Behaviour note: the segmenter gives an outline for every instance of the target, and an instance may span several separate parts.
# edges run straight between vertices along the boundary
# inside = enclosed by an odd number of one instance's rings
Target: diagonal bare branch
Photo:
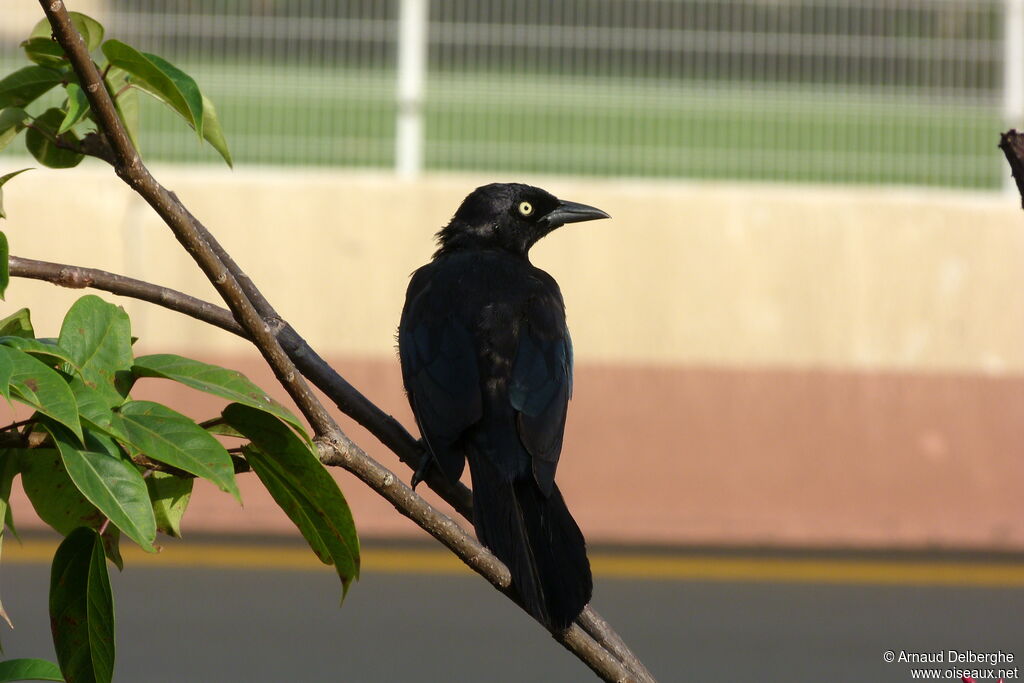
[[[228,305],[235,321],[253,342],[313,428],[324,462],[347,468],[459,556],[466,563],[512,599],[516,599],[509,586],[508,570],[452,520],[435,509],[349,439],[309,388],[277,337],[284,324],[251,282],[201,224],[176,197],[153,178],[135,150],[81,38],[73,26],[61,0],[39,0],[54,33],[73,66],[112,154],[105,159],[112,162],[116,173],[149,203],[200,267]],[[605,680],[653,680],[634,657],[614,656],[617,646],[604,647],[575,624],[555,637]]]
[[[228,310],[179,291],[102,270],[10,256],[9,263],[11,276],[47,281],[59,286],[74,288],[88,287],[149,302],[189,316],[246,339],[247,333],[236,323]],[[422,452],[417,442],[400,424],[367,399],[346,381],[311,348],[289,325],[278,329],[278,338],[286,352],[307,379],[323,391],[342,411],[355,419],[401,457],[402,461],[412,469],[417,468]],[[654,679],[611,626],[589,605],[580,616],[579,623],[585,632],[643,678]],[[468,520],[472,521],[472,499],[470,490],[459,482],[453,484],[433,468],[428,473],[425,483]]]

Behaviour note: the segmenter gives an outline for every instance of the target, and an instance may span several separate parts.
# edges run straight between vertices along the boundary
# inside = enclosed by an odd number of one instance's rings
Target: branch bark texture
[[[346,436],[303,378],[306,374],[332,398],[342,411],[356,419],[411,466],[418,466],[423,450],[401,425],[374,405],[328,366],[280,317],[255,286],[198,219],[150,174],[137,153],[79,33],[74,29],[62,0],[39,0],[56,38],[69,58],[88,99],[106,145],[101,157],[112,164],[118,176],[148,202],[205,274],[227,304],[230,312],[182,293],[111,273],[11,257],[12,274],[43,279],[65,286],[96,288],[145,300],[191,315],[251,340],[313,428],[323,463],[347,468],[443,544],[498,589],[515,601],[507,568],[454,521],[430,505],[390,471],[371,458]],[[603,679],[610,681],[651,681],[655,680],[603,619],[588,607],[578,622],[564,632],[552,634]],[[468,490],[460,485],[452,486],[437,473],[426,482],[467,517],[472,514]]]

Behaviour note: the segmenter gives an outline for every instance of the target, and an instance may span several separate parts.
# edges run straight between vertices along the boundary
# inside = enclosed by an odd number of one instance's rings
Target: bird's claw
[[[414,472],[411,479],[411,487],[414,492],[417,486],[417,485],[425,479],[431,467],[432,457],[428,451],[424,451],[422,461]]]

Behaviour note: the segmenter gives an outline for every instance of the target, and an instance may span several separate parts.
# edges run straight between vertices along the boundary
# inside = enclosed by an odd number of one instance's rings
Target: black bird
[[[431,455],[413,480],[415,485],[426,466],[436,464],[451,482],[458,481],[467,460],[472,477],[474,524],[479,540],[510,568],[512,583],[526,608],[553,631],[565,630],[591,598],[592,579],[583,536],[554,482],[572,385],[573,355],[561,293],[555,279],[529,262],[528,251],[538,240],[563,224],[610,217],[592,206],[560,200],[541,189],[521,184],[491,184],[476,189],[465,199],[448,225],[437,234],[439,247],[430,262],[412,275],[398,333],[403,382],[419,427]]]

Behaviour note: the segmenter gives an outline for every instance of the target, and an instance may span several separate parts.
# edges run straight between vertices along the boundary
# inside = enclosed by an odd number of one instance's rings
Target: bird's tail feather
[[[478,537],[510,570],[513,585],[530,613],[554,630],[565,630],[575,619],[592,596],[592,578],[583,535],[568,510],[558,489],[554,487],[550,496],[545,497],[528,473],[525,479],[509,481],[486,456],[468,457],[472,476],[474,500],[474,523]]]

